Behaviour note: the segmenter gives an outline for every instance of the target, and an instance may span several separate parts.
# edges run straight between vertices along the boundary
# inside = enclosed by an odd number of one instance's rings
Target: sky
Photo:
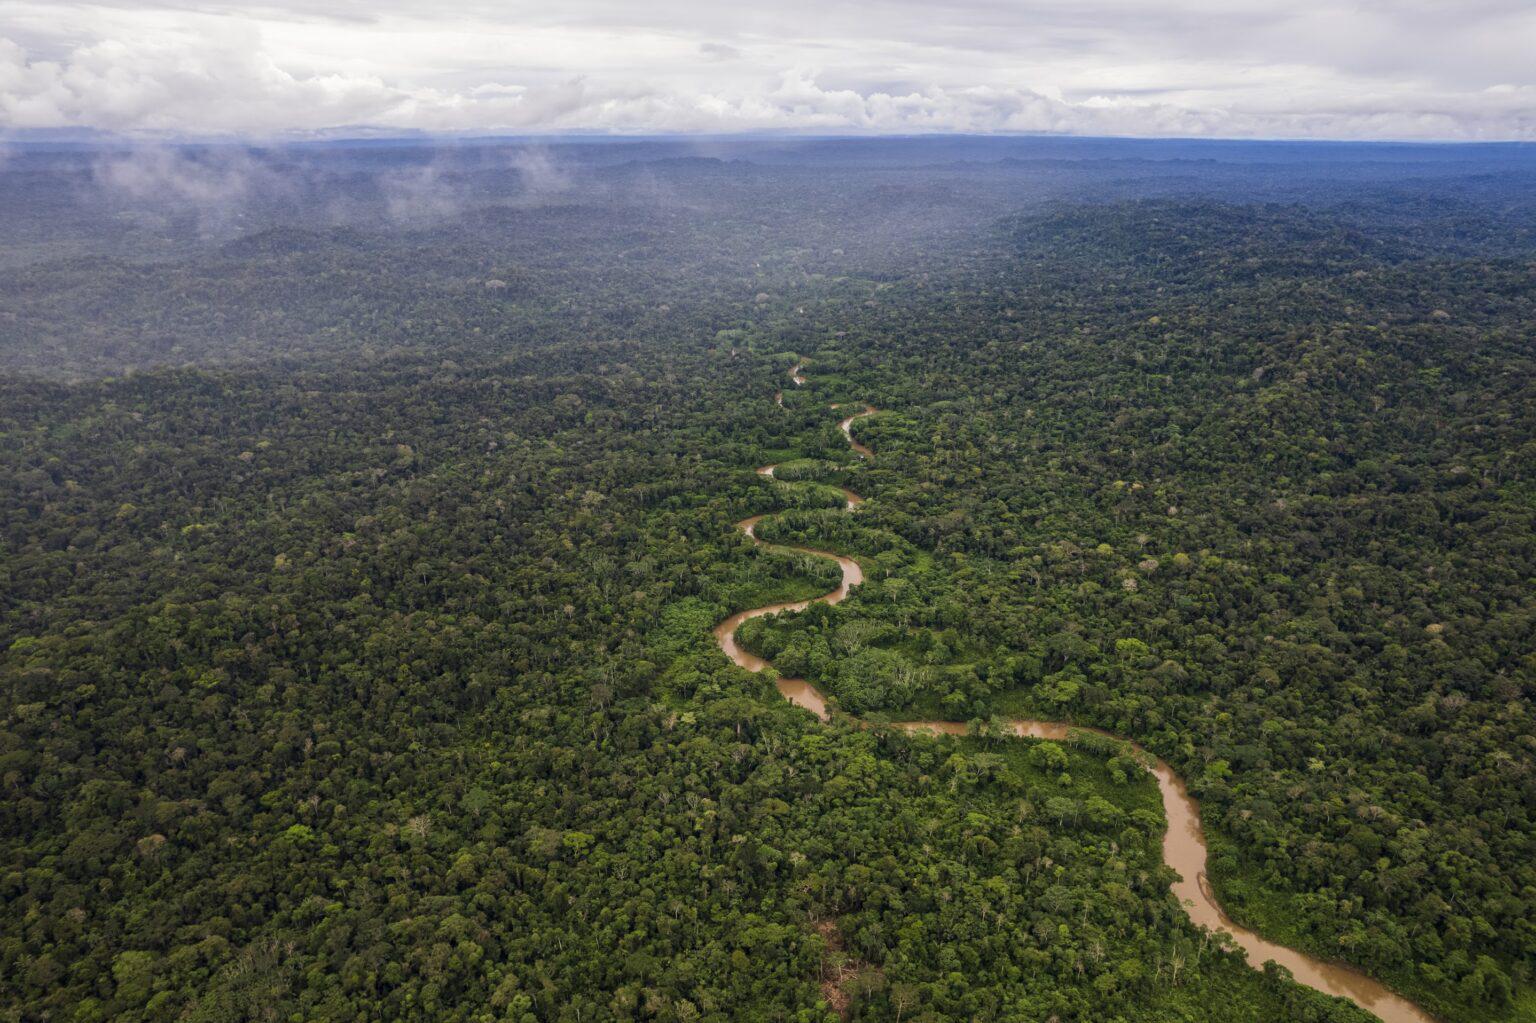
[[[760,5],[718,0],[289,0],[108,0],[0,0],[0,134],[22,137],[63,130],[88,130],[157,138],[275,138],[405,134],[730,133],[860,134],[948,132],[1325,139],[1536,140],[1536,0],[925,0],[778,0]]]

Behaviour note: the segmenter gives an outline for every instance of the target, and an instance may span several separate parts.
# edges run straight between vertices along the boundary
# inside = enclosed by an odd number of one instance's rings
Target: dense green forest
[[[1529,167],[1493,157],[1384,182],[1370,161],[1275,168],[1275,151],[1096,156],[911,152],[848,156],[830,180],[824,151],[700,160],[641,149],[574,160],[557,195],[502,182],[480,155],[442,176],[456,188],[387,223],[373,221],[413,153],[286,157],[268,173],[308,183],[234,216],[58,186],[91,170],[46,153],[0,173],[0,213],[20,225],[0,304],[0,840],[0,1020],[646,1020],[1351,1021],[1369,1014],[1300,986],[1192,925],[1170,893],[1156,786],[1119,746],[1002,740],[985,722],[1011,712],[1099,726],[1134,739],[1176,767],[1202,802],[1215,889],[1232,916],[1280,942],[1360,966],[1449,1022],[1536,1020],[1536,250]],[[720,654],[709,629],[736,609],[828,590],[832,565],[751,545],[733,524],[765,510],[764,539],[854,553],[867,577],[848,602],[746,624],[741,641],[867,720],[923,714],[979,722],[972,737],[939,739],[816,721]],[[883,410],[853,427],[879,458],[854,465],[828,403],[867,401]],[[852,486],[868,500],[853,515],[819,482]]]

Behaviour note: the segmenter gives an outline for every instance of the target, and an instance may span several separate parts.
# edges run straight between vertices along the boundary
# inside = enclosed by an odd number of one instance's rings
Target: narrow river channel
[[[1164,762],[1131,743],[1149,762],[1160,791],[1169,827],[1163,838],[1164,860],[1181,875],[1172,889],[1196,924],[1231,935],[1256,967],[1271,959],[1288,969],[1298,982],[1332,995],[1348,998],[1388,1023],[1437,1023],[1426,1011],[1353,968],[1323,961],[1269,941],[1231,921],[1218,904],[1205,877],[1207,852],[1197,800],[1190,796],[1182,779]],[[839,587],[811,600],[773,604],[738,612],[716,626],[713,633],[722,651],[735,663],[755,673],[769,666],[766,660],[740,647],[734,635],[741,624],[752,618],[803,609],[816,601],[833,605],[845,599],[852,588],[863,581],[863,572],[856,560],[830,551],[786,546],[790,550],[836,560],[842,571]],[[831,716],[826,698],[806,680],[780,677],[775,684],[785,698],[827,722]],[[1074,731],[1109,733],[1061,722],[1016,719],[1010,722],[1016,735],[1064,741]],[[965,723],[948,721],[909,721],[891,725],[907,731],[964,735]],[[862,459],[874,459],[873,451],[852,438],[851,423],[878,411],[870,405],[838,424],[851,447]],[[755,527],[766,516],[758,514],[736,524],[758,544]],[[847,509],[854,510],[864,499],[844,487]],[[790,371],[795,387],[805,384],[802,361]],[[773,477],[775,465],[757,468],[758,474]]]

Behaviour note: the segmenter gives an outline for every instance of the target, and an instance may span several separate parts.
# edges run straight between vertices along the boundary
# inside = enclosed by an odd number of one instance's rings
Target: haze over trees
[[[1260,969],[1190,922],[1169,893],[1157,789],[1121,747],[1002,741],[987,722],[1011,712],[1093,725],[1133,738],[1175,766],[1202,801],[1214,887],[1231,915],[1276,941],[1357,965],[1450,1022],[1536,1019],[1536,400],[1535,161],[1526,149],[957,140],[718,144],[706,155],[663,141],[553,146],[532,162],[508,147],[363,145],[155,153],[37,146],[0,168],[0,367],[0,1018],[20,1020],[1366,1020],[1367,1014]],[[765,539],[853,553],[867,580],[846,603],[746,624],[741,642],[865,718],[922,714],[978,722],[970,738],[936,739],[817,723],[719,654],[709,629],[736,609],[825,592],[831,564],[752,547],[733,523],[771,509]],[[879,458],[853,466],[828,403],[868,401],[885,411],[853,427]],[[835,484],[869,499],[851,517]],[[810,383],[784,386],[802,356]]]

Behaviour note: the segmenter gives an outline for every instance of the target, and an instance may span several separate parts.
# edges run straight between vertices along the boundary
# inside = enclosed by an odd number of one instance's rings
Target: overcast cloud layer
[[[1521,0],[956,0],[950,2],[797,0],[729,6],[716,0],[573,0],[533,3],[486,0],[155,0],[90,3],[0,0],[0,133],[70,128],[153,135],[267,137],[413,131],[441,133],[676,132],[1058,132],[1123,135],[1401,139],[1536,139],[1536,2]]]

